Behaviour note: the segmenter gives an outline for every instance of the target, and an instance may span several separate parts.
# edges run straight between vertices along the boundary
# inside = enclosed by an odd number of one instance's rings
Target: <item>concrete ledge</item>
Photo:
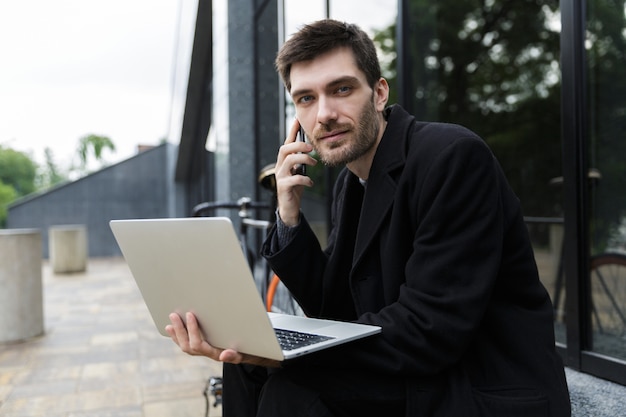
[[[570,398],[572,406],[572,417],[609,417],[626,416],[626,386],[624,386],[567,368],[565,368],[570,394]]]
[[[7,229],[0,231],[0,343],[17,342],[41,335],[44,331],[42,276],[42,243],[41,232],[36,229]]]
[[[71,273],[82,272],[86,271],[88,254],[87,245],[87,230],[85,225],[60,225],[50,227],[48,232],[49,242],[49,256],[52,267],[54,273]]]

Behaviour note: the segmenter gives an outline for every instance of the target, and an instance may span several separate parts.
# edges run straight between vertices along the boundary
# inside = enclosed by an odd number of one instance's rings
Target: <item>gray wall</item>
[[[43,193],[25,197],[9,207],[7,228],[37,228],[41,230],[43,242],[43,257],[48,258],[48,228],[57,225],[83,224],[87,226],[88,244],[88,257],[120,256],[121,254],[108,225],[110,219],[139,218],[182,217],[189,215],[179,202],[183,200],[181,187],[174,183],[173,167],[178,146],[168,144],[164,144],[143,152],[129,159],[101,170],[76,181],[59,186]]]

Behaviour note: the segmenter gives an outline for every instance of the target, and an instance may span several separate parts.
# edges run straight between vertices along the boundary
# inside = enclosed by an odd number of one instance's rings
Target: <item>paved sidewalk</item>
[[[205,416],[204,386],[209,376],[221,374],[220,365],[205,358],[192,357],[180,352],[171,340],[158,334],[123,258],[90,259],[86,274],[53,274],[46,261],[43,266],[45,335],[20,343],[0,345],[0,416],[7,417],[170,417]],[[209,417],[221,416],[221,409],[210,406]]]

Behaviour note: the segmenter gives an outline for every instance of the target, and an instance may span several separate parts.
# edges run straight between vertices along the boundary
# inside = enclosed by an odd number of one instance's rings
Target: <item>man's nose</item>
[[[336,104],[332,98],[326,97],[319,97],[318,106],[318,113],[317,118],[319,123],[324,124],[328,124],[328,122],[337,120]]]

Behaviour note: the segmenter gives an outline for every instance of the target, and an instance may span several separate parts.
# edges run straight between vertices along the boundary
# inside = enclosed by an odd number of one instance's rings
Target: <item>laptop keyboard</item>
[[[327,340],[333,339],[333,337],[326,336],[281,329],[274,329],[280,345],[285,352]]]

